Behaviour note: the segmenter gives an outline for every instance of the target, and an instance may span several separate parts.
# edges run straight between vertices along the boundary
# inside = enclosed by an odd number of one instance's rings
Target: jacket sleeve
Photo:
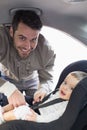
[[[54,90],[55,86],[54,85],[53,78],[54,80],[54,73],[55,61],[56,55],[53,49],[50,45],[48,41],[45,39],[43,38],[45,37],[41,37],[41,40],[38,41],[41,43],[38,43],[42,46],[37,47],[40,49],[38,49],[40,54],[38,54],[42,57],[40,57],[41,59],[40,63],[42,67],[43,68],[39,70],[39,75],[40,83],[40,87],[38,91],[46,91],[48,93],[53,90]]]
[[[10,97],[13,92],[17,89],[15,85],[11,83],[10,82],[0,78],[0,93],[3,93],[8,97],[6,98]]]
[[[44,69],[39,71],[40,81],[40,89],[39,87],[38,91],[46,91],[47,93],[47,94],[54,90],[55,89],[54,78],[54,64],[55,56],[52,56],[49,61],[48,63],[44,68]]]

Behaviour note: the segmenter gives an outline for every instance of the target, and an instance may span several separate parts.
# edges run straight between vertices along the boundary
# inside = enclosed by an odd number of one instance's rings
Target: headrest
[[[22,7],[18,8],[13,8],[9,10],[9,13],[12,18],[13,16],[14,15],[16,11],[21,10],[28,10],[35,11],[37,15],[41,16],[42,14],[42,10],[38,8],[32,7]]]

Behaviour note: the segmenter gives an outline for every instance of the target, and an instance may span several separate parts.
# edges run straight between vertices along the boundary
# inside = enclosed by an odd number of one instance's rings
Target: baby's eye
[[[65,81],[62,83],[65,85],[68,83]]]
[[[75,88],[72,87],[69,89],[73,90]]]

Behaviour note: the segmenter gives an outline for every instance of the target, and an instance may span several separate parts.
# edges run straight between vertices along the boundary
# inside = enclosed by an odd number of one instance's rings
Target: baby
[[[8,106],[0,107],[0,123],[3,123],[5,121],[13,120],[17,119],[33,121],[40,122],[50,122],[59,118],[64,112],[66,108],[71,95],[74,88],[75,88],[79,81],[80,81],[84,78],[87,77],[87,73],[80,71],[75,71],[70,73],[69,73],[64,80],[60,86],[58,91],[54,94],[53,94],[44,102],[48,102],[58,98],[64,99],[65,100],[60,103],[58,103],[51,105],[50,105],[46,107],[39,108],[40,115],[30,108],[27,104],[25,105],[20,106],[15,108],[12,107],[14,106],[8,105]],[[9,108],[9,110],[6,108],[7,107]]]

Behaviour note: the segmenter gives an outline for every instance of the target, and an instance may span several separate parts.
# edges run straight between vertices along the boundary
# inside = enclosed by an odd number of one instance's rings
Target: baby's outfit
[[[21,105],[23,106],[16,107],[13,111],[16,118],[17,119],[25,120],[27,114],[31,114],[31,112],[29,106],[25,105]]]
[[[0,123],[1,125],[4,121],[3,116],[3,110],[1,106],[0,107]]]
[[[20,119],[21,120],[25,120],[27,114],[32,114],[28,105],[23,105],[18,107],[17,107],[13,110],[14,114],[14,115],[18,121]],[[4,123],[5,122],[3,118],[3,110],[1,106],[0,107],[0,124]]]

